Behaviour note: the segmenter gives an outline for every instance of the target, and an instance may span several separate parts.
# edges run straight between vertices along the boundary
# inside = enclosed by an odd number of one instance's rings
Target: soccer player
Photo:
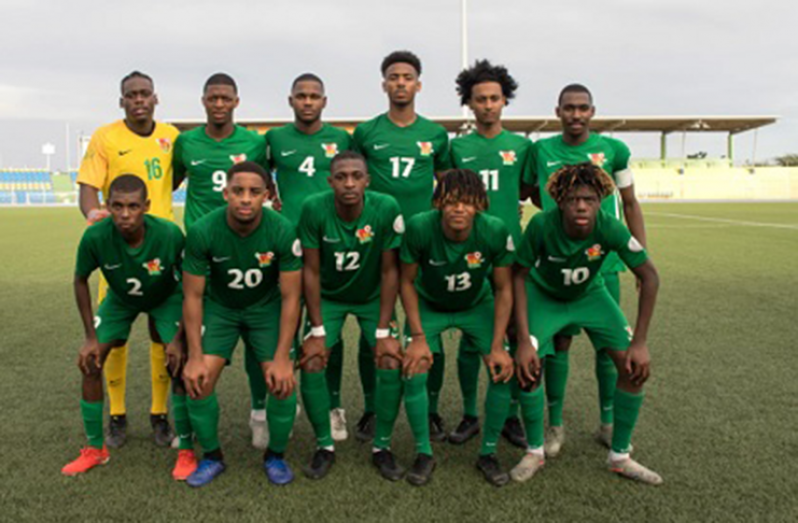
[[[327,102],[323,80],[311,73],[304,73],[293,81],[288,101],[294,113],[294,122],[279,128],[271,130],[266,134],[268,161],[275,172],[282,213],[294,226],[298,224],[303,204],[307,198],[315,194],[330,191],[328,180],[332,160],[339,152],[350,150],[351,136],[345,131],[322,122],[322,114]],[[330,414],[333,440],[345,441],[348,436],[344,410],[341,406],[340,398],[343,358],[343,342],[339,341],[332,349],[327,367],[327,379],[331,402]],[[360,374],[367,405],[373,402],[374,376],[374,366],[373,357],[370,351],[360,358]]]
[[[183,352],[179,334],[182,311],[182,295],[179,279],[184,241],[184,237],[178,226],[169,221],[146,214],[150,207],[146,184],[135,175],[121,175],[112,181],[108,190],[107,207],[111,215],[86,229],[79,246],[74,281],[76,301],[85,331],[85,340],[79,354],[78,365],[83,375],[81,409],[88,446],[81,450],[80,457],[63,467],[62,473],[70,476],[85,472],[96,466],[107,463],[111,456],[104,444],[103,425],[103,389],[102,378],[103,364],[113,348],[124,344],[128,338],[132,324],[140,313],[146,313],[154,326],[153,341],[159,344],[169,343],[169,351],[174,355]],[[181,449],[173,475],[177,479],[185,479],[196,466],[187,418],[178,415],[184,411],[175,408],[176,424],[179,434],[188,436],[181,439]],[[108,293],[93,317],[88,278],[97,269],[101,270],[109,286]],[[185,402],[185,396],[175,395],[172,400]],[[181,384],[176,380],[176,390]]]
[[[107,203],[111,181],[123,174],[134,174],[145,182],[151,202],[150,213],[157,217],[172,220],[172,153],[178,131],[174,126],[154,121],[154,113],[158,100],[152,79],[144,73],[133,71],[121,80],[120,107],[125,111],[125,118],[97,129],[93,135],[81,164],[78,176],[80,209],[90,224],[100,220],[108,215],[108,211],[100,206],[99,193]],[[118,448],[125,444],[127,423],[125,400],[127,345],[113,349],[105,362],[104,369],[110,405],[110,418],[106,442],[109,447]],[[150,349],[152,388],[151,421],[156,445],[168,446],[174,437],[167,418],[167,405],[169,378],[165,365],[164,345],[152,342]],[[97,300],[102,302],[108,287],[101,276]],[[154,325],[149,323],[150,335],[155,334]]]
[[[420,58],[408,51],[396,51],[385,57],[381,65],[383,80],[382,87],[388,97],[389,111],[357,126],[353,135],[353,148],[366,157],[371,180],[371,190],[394,196],[398,202],[406,221],[419,213],[430,209],[435,175],[451,167],[449,152],[448,134],[444,128],[416,113],[415,108],[415,99],[422,86],[420,79],[422,68]],[[447,438],[443,423],[438,413],[438,398],[443,384],[444,368],[444,354],[441,350],[435,357],[429,385],[431,438],[439,442]],[[360,422],[366,421],[370,424],[368,432],[373,433],[373,414],[367,409],[367,414]],[[361,354],[369,352],[361,339]]]
[[[340,342],[343,326],[348,315],[355,316],[374,354],[399,354],[400,348],[398,340],[391,336],[390,324],[396,302],[399,278],[398,255],[404,224],[398,203],[390,196],[365,190],[370,182],[365,160],[359,153],[344,151],[333,159],[328,181],[333,190],[308,197],[303,208],[298,231],[303,247],[303,269],[304,293],[311,329],[304,343],[300,363],[302,370],[301,392],[306,409],[316,435],[318,448],[305,472],[308,477],[318,479],[327,474],[335,458],[330,426],[329,407],[330,401],[324,369],[332,347]],[[402,392],[398,379],[394,381],[379,379],[375,396],[391,404],[397,403]],[[375,464],[395,469],[390,449],[373,454]],[[383,421],[377,404],[377,426]]]
[[[625,219],[631,232],[645,248],[646,238],[642,210],[635,195],[632,172],[629,166],[630,153],[628,147],[620,140],[589,132],[590,121],[595,114],[592,96],[587,88],[577,83],[564,87],[559,96],[556,113],[562,124],[563,133],[537,142],[532,146],[532,159],[526,183],[538,185],[539,190],[532,192],[534,202],[545,211],[556,207],[556,202],[543,190],[551,174],[564,166],[589,161],[602,168],[611,176],[618,190],[608,194],[602,204],[602,209],[618,219]],[[568,326],[555,340],[555,354],[546,360],[545,387],[549,411],[549,430],[546,436],[546,453],[549,458],[559,454],[565,439],[563,416],[564,402],[569,365],[569,351],[572,337],[580,331]],[[596,435],[598,441],[609,447],[612,439],[614,389],[618,378],[614,363],[605,352],[597,352],[595,370],[598,382],[600,425]],[[618,255],[609,255],[602,268],[605,284],[616,302],[620,303],[620,287],[619,272],[626,270]]]
[[[650,361],[647,338],[659,284],[658,274],[642,245],[619,220],[601,208],[602,200],[613,192],[614,186],[608,174],[597,165],[586,162],[561,168],[547,181],[546,192],[558,206],[534,216],[528,225],[519,248],[514,281],[519,347],[515,358],[518,377],[524,390],[521,395],[522,410],[529,446],[526,455],[511,472],[513,479],[523,481],[530,479],[544,464],[544,396],[540,385],[542,361],[554,356],[554,337],[566,327],[573,326],[585,329],[596,351],[606,353],[617,369],[618,379],[614,395],[615,421],[608,461],[610,470],[626,477],[650,484],[660,484],[662,480],[660,476],[630,458],[630,441],[643,399],[643,385],[650,375]],[[604,283],[602,265],[615,252],[641,282],[636,326],[632,332],[618,303]]]
[[[405,405],[416,442],[417,457],[406,479],[417,486],[428,482],[435,465],[429,438],[427,385],[428,371],[434,353],[441,352],[440,334],[449,329],[460,329],[468,342],[464,346],[479,352],[490,372],[485,408],[486,415],[485,428],[477,466],[489,482],[497,486],[505,485],[510,478],[501,469],[495,453],[498,439],[506,418],[510,400],[509,382],[513,372],[513,361],[504,346],[504,339],[512,308],[512,278],[513,248],[512,238],[504,221],[481,212],[488,208],[487,194],[479,176],[472,171],[455,169],[445,173],[434,191],[434,210],[419,214],[409,220],[401,250],[401,295],[407,318],[406,334],[410,339],[401,365],[405,378]],[[387,448],[389,441],[379,430],[374,444],[378,448]],[[489,283],[489,276],[493,279],[494,291]],[[386,410],[394,405],[378,405]]]
[[[519,201],[526,198],[530,188],[523,183],[524,172],[528,167],[528,160],[531,143],[527,138],[504,130],[502,124],[502,110],[515,95],[518,85],[504,66],[491,64],[488,60],[479,60],[471,67],[462,71],[456,79],[457,89],[462,105],[467,105],[474,114],[476,125],[475,132],[453,139],[451,143],[452,162],[456,168],[469,169],[479,174],[485,186],[490,206],[484,212],[502,219],[510,231],[515,245],[521,239]],[[464,346],[462,339],[457,362],[458,374],[463,400],[464,417],[457,427],[448,437],[449,442],[462,445],[480,431],[477,410],[477,394],[480,365],[479,353]],[[516,380],[511,381],[513,396],[509,413],[502,434],[513,444],[522,448],[527,448],[522,426],[518,417],[518,389]],[[509,334],[511,344],[515,346],[514,333],[511,327]]]
[[[234,113],[240,102],[237,85],[233,78],[223,73],[215,73],[205,83],[201,100],[206,114],[206,124],[183,133],[176,139],[174,157],[174,189],[178,188],[185,178],[188,182],[184,221],[186,231],[202,217],[214,210],[225,205],[223,190],[226,184],[227,171],[234,164],[249,160],[266,167],[264,137],[234,123]],[[268,444],[265,406],[267,390],[260,365],[251,351],[245,351],[245,367],[249,381],[251,397],[251,408],[249,424],[252,431],[252,445],[264,450]]]
[[[184,296],[183,312],[189,353],[183,376],[190,397],[188,402],[191,424],[205,453],[196,470],[186,481],[192,488],[206,485],[225,470],[218,434],[219,407],[215,386],[239,339],[243,338],[245,347],[253,352],[260,363],[269,391],[267,406],[269,444],[264,457],[264,468],[270,481],[282,485],[293,481],[293,473],[283,457],[296,414],[296,399],[292,355],[292,343],[299,316],[301,288],[301,246],[290,223],[276,211],[262,208],[273,189],[271,178],[263,166],[247,161],[232,166],[227,172],[227,183],[223,191],[227,205],[211,212],[194,224],[188,232],[183,266]]]

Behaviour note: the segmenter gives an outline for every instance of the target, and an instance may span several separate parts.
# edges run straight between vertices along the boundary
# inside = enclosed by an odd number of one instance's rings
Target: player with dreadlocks
[[[525,200],[532,189],[522,181],[530,165],[529,151],[533,143],[524,136],[505,130],[502,125],[502,110],[515,96],[518,85],[505,66],[491,64],[488,60],[477,60],[474,65],[462,71],[456,78],[456,85],[461,104],[470,108],[475,118],[475,131],[457,138],[451,141],[452,161],[456,168],[468,168],[479,174],[485,186],[490,205],[486,212],[503,220],[516,244],[520,241],[521,229],[519,210],[519,200]],[[480,359],[476,351],[460,348],[457,363],[458,374],[463,401],[463,417],[457,427],[447,438],[450,443],[463,444],[480,432],[477,408],[477,396],[480,367]],[[511,406],[502,433],[508,441],[521,448],[526,448],[526,442],[518,414],[518,389],[516,380],[511,380],[512,395]],[[508,340],[515,347],[514,329],[510,328]]]
[[[429,427],[426,422],[428,414],[427,378],[433,355],[441,352],[440,334],[453,327],[460,330],[469,343],[462,345],[480,353],[490,372],[491,379],[487,389],[485,430],[477,466],[491,484],[501,486],[509,480],[508,474],[502,471],[496,456],[496,445],[506,417],[510,399],[509,381],[513,372],[512,359],[505,349],[503,341],[512,308],[512,284],[513,242],[507,226],[500,219],[485,213],[489,204],[484,185],[478,175],[470,170],[454,169],[444,173],[433,194],[433,210],[418,214],[409,221],[400,252],[401,268],[400,292],[407,319],[405,331],[409,341],[401,362],[401,372],[405,380],[405,406],[416,441],[417,458],[406,479],[417,486],[429,481],[435,464],[430,443]],[[378,423],[374,446],[384,448],[389,444],[384,431],[391,428]],[[400,380],[399,364],[394,357],[395,379]],[[493,289],[489,283],[489,277],[494,281]],[[398,411],[398,404],[390,406]]]
[[[659,277],[643,246],[619,220],[600,208],[602,200],[615,189],[607,172],[592,163],[582,163],[561,168],[550,177],[545,189],[558,207],[534,216],[528,225],[519,248],[513,279],[519,347],[515,356],[516,372],[522,389],[521,406],[528,443],[527,453],[511,473],[514,480],[523,481],[530,479],[544,464],[544,418],[545,398],[541,384],[542,361],[554,354],[554,336],[563,329],[571,326],[584,329],[597,352],[606,352],[619,372],[614,398],[615,421],[608,461],[610,470],[626,477],[649,484],[661,484],[663,478],[630,458],[630,441],[643,399],[643,385],[650,375],[647,336],[659,286]],[[622,311],[604,284],[601,269],[605,259],[615,252],[641,282],[635,330],[631,329]]]

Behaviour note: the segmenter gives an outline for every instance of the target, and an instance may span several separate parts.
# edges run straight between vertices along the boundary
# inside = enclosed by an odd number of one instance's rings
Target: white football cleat
[[[652,485],[659,485],[663,483],[662,477],[658,474],[642,465],[630,458],[626,458],[619,461],[612,461],[608,460],[608,464],[611,471],[629,479]]]
[[[252,411],[250,417],[249,423],[252,433],[252,446],[263,451],[268,447],[269,437],[268,425],[265,414],[265,411]]]
[[[564,426],[554,426],[548,428],[545,435],[544,449],[546,457],[550,458],[554,458],[560,453],[565,441],[565,435]]]
[[[331,433],[334,441],[344,441],[348,439],[348,434],[346,422],[345,411],[343,408],[335,408],[330,411]]]
[[[510,475],[513,480],[520,482],[524,482],[532,478],[545,464],[545,457],[533,452],[527,452],[518,464],[511,470]]]

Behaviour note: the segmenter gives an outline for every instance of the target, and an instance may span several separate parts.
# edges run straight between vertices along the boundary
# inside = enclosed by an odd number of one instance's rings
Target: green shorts
[[[158,306],[149,310],[143,310],[125,303],[112,292],[108,292],[99,307],[94,319],[97,338],[100,343],[109,343],[115,341],[124,341],[128,339],[131,327],[138,315],[142,313],[149,315],[154,322],[156,330],[162,342],[166,344],[170,343],[177,333],[182,316],[182,308],[183,296],[179,287],[174,293]]]
[[[439,353],[444,349],[441,345],[441,334],[448,329],[460,329],[463,337],[462,350],[486,355],[490,352],[494,332],[494,299],[492,295],[482,300],[472,308],[462,311],[450,312],[437,310],[425,298],[419,297],[419,312],[422,325],[430,350],[434,354]]]
[[[538,355],[542,357],[554,354],[553,338],[557,334],[569,329],[584,329],[596,350],[610,349],[623,351],[628,348],[632,335],[632,331],[620,307],[606,287],[599,287],[572,301],[560,301],[553,298],[531,282],[526,282],[528,305],[530,310],[528,316],[530,333],[536,337],[540,344]]]
[[[328,349],[340,342],[342,330],[348,315],[355,317],[361,330],[361,336],[365,338],[368,345],[373,348],[376,344],[376,330],[379,322],[380,312],[380,298],[361,304],[357,304],[328,300],[322,298],[321,303],[322,320],[326,333],[326,344]],[[398,337],[398,328],[396,322],[396,316],[394,311],[390,327],[392,336]],[[308,317],[304,327],[305,336],[309,335],[310,323]]]
[[[204,354],[218,356],[230,361],[239,338],[243,339],[247,350],[251,350],[258,362],[272,361],[276,351],[279,337],[281,309],[281,300],[277,299],[269,302],[241,309],[235,309],[224,306],[211,299],[205,299],[204,304],[202,345]],[[292,346],[291,356],[293,359],[294,351]]]
[[[605,285],[611,296],[615,301],[616,303],[620,305],[620,272],[613,272],[611,273],[602,273]],[[581,330],[580,328],[567,328],[557,334],[571,337],[578,336]]]

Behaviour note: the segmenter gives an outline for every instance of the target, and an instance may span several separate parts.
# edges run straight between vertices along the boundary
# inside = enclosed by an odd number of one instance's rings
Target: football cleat
[[[178,450],[178,458],[172,472],[172,477],[177,481],[185,481],[197,468],[197,461],[193,450],[188,449]]]
[[[383,478],[393,481],[397,481],[403,478],[405,472],[395,461],[395,459],[391,451],[387,449],[383,449],[372,453],[372,463],[379,471]]]
[[[284,458],[271,455],[264,461],[263,465],[265,472],[270,482],[276,485],[285,485],[293,481],[294,475],[290,467]]]
[[[444,422],[442,418],[439,414],[435,413],[429,413],[429,432],[430,440],[433,441],[440,442],[445,441],[447,437],[445,429]]]
[[[432,474],[436,466],[436,462],[433,456],[426,454],[419,453],[411,468],[406,474],[406,478],[409,483],[415,486],[421,486],[427,484],[431,479]]]
[[[565,441],[565,434],[563,426],[552,426],[547,429],[545,436],[544,449],[546,457],[553,458],[559,454]]]
[[[610,471],[614,472],[626,478],[652,485],[659,485],[663,483],[662,477],[658,474],[642,465],[630,458],[628,458],[618,461],[608,461]]]
[[[518,417],[514,416],[506,420],[501,433],[504,438],[512,445],[519,448],[526,449],[527,447],[527,441],[525,435],[524,429]]]
[[[187,477],[186,482],[189,486],[196,488],[204,486],[210,483],[218,476],[225,471],[226,467],[223,461],[207,459],[203,459],[198,464],[194,472]]]
[[[106,464],[110,460],[110,456],[105,444],[102,449],[91,447],[85,447],[80,450],[80,456],[76,459],[64,466],[61,470],[62,474],[68,476],[74,476],[78,474],[84,473],[97,466]]]
[[[333,441],[345,441],[348,437],[348,433],[346,423],[345,410],[342,408],[335,408],[330,411],[331,430]]]
[[[111,448],[121,448],[126,442],[126,429],[127,425],[126,416],[125,414],[118,416],[110,416],[110,418],[105,440],[106,445]]]
[[[327,475],[332,466],[335,462],[335,452],[325,449],[317,449],[315,452],[309,465],[303,469],[304,474],[310,479],[320,479]]]
[[[502,471],[498,460],[495,454],[488,454],[479,456],[476,466],[480,470],[487,481],[493,485],[499,487],[508,483],[510,478],[506,472]]]
[[[480,425],[477,417],[469,416],[464,416],[456,429],[449,434],[447,439],[450,444],[460,445],[465,443],[480,433]]]
[[[168,421],[167,415],[163,414],[158,415],[151,415],[150,418],[155,444],[160,447],[170,447],[175,436]]]
[[[371,412],[365,412],[357,424],[356,435],[356,439],[362,443],[370,441],[374,438],[376,427],[376,415]]]
[[[545,457],[538,454],[537,453],[527,452],[517,465],[510,471],[510,476],[514,481],[523,482],[529,480],[545,465]]]

